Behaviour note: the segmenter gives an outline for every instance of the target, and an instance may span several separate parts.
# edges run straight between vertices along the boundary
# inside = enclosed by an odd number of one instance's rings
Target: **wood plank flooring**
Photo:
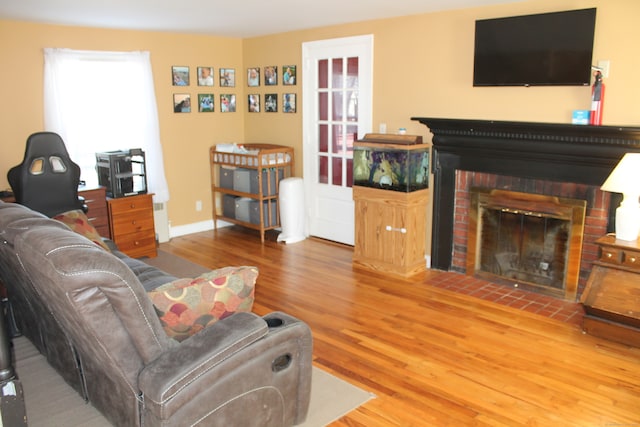
[[[309,323],[314,335],[314,364],[356,385],[374,393],[377,397],[334,423],[333,426],[602,426],[640,425],[640,350],[583,334],[576,322],[566,322],[433,285],[449,273],[431,270],[407,279],[393,277],[354,268],[351,261],[353,248],[311,238],[288,246],[269,240],[262,245],[257,233],[236,226],[174,238],[160,245],[161,249],[210,268],[232,265],[254,265],[260,268],[254,311],[261,314],[280,309]]]

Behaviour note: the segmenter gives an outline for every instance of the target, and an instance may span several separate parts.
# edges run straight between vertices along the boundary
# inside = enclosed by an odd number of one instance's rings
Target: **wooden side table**
[[[595,262],[585,289],[580,300],[584,308],[583,330],[589,334],[636,347],[640,347],[640,241],[625,241],[616,239],[614,235],[606,235],[595,241],[599,246],[599,259]]]
[[[153,210],[152,194],[144,194],[142,195],[130,196],[112,199],[107,199],[109,211],[109,217],[112,239],[121,251],[134,258],[139,258],[144,256],[153,257],[157,256]]]

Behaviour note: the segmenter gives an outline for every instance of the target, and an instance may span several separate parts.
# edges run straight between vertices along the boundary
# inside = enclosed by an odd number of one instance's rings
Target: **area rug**
[[[85,403],[78,393],[65,383],[61,377],[48,363],[26,337],[18,337],[13,339],[16,361],[16,371],[24,390],[28,423],[29,427],[104,427],[112,425],[91,405]],[[303,427],[320,427],[328,425],[376,396],[313,366],[312,389],[310,406],[306,422],[299,425]],[[177,277],[194,277],[209,269],[160,250],[157,257],[143,260]]]

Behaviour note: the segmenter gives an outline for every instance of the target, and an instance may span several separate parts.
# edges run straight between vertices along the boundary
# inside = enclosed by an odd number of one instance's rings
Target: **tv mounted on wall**
[[[473,86],[569,86],[590,84],[596,13],[596,8],[481,20],[476,20]]]

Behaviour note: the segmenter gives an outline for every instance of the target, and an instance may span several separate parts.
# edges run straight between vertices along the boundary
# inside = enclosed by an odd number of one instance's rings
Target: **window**
[[[155,194],[154,201],[158,204],[170,199],[164,171],[152,71],[149,52],[108,52],[45,48],[44,53],[45,64],[44,77],[44,99],[45,129],[59,134],[63,139],[71,158],[81,167],[81,179],[91,182],[97,181],[95,167],[95,152],[140,148],[145,151],[148,189]]]

